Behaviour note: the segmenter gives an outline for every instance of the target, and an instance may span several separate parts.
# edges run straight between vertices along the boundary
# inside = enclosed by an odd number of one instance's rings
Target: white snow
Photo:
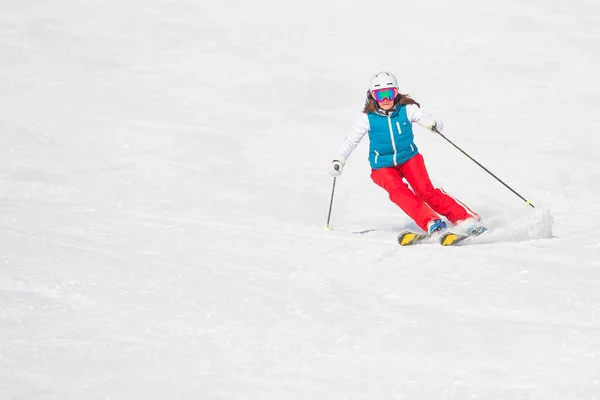
[[[600,399],[600,113],[600,3],[586,0],[484,2],[471,0],[380,3],[332,0],[279,1],[105,0],[2,0],[0,8],[0,399]],[[369,178],[366,141],[355,151],[337,183],[332,216],[333,231],[324,231],[332,185],[327,169],[332,156],[361,110],[370,75],[384,68],[397,74],[401,88],[444,122],[446,136],[535,205],[531,208],[443,139],[415,125],[416,139],[433,181],[480,213],[492,232],[462,246],[447,248],[432,243],[403,249],[394,242],[399,231],[416,227]]]

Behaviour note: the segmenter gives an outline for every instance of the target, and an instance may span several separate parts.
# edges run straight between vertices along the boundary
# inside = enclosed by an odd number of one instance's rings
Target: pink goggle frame
[[[376,101],[380,102],[387,99],[388,100],[394,100],[398,93],[398,91],[396,88],[386,88],[382,89],[378,89],[373,91],[372,94]]]

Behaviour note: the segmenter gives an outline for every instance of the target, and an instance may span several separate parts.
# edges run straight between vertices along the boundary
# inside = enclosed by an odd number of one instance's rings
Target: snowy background
[[[0,5],[0,399],[600,399],[600,78],[600,3],[591,0],[482,2],[473,0],[401,2],[233,0],[1,0]],[[398,232],[416,227],[369,178],[366,140],[355,152],[337,183],[332,216],[333,232],[324,231],[333,179],[326,172],[333,155],[361,111],[370,75],[384,68],[397,74],[401,89],[445,121],[444,134],[534,204],[534,210],[437,135],[415,126],[416,139],[434,182],[478,212],[492,231],[465,246],[445,248],[433,243],[404,249],[395,243]]]

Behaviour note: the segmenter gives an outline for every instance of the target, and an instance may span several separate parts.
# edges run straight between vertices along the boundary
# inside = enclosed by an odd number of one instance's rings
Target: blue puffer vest
[[[403,164],[419,152],[414,142],[414,138],[411,121],[408,119],[405,105],[400,105],[389,115],[380,114],[376,112],[369,113],[368,116],[370,127],[369,133],[370,145],[369,158],[370,164],[373,169],[378,169],[388,167],[392,167]]]

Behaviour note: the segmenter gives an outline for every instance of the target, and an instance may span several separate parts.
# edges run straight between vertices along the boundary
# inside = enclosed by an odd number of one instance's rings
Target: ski
[[[442,246],[453,246],[458,244],[466,239],[467,239],[473,236],[460,234],[449,232],[442,234],[439,240],[439,241]]]
[[[428,234],[422,233],[418,233],[407,231],[399,234],[398,239],[398,243],[402,246],[409,246],[414,245],[430,237]]]
[[[461,234],[450,232],[443,233],[439,239],[440,244],[443,246],[453,246],[458,244],[469,238],[475,237],[480,235],[487,231],[487,228],[482,225],[469,229],[466,234]]]

